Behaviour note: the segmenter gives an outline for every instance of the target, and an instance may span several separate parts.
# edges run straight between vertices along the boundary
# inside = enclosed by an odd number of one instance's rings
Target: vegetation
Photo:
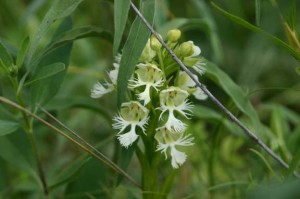
[[[0,199],[83,198],[201,198],[215,199],[254,198],[296,199],[300,197],[299,163],[300,157],[300,66],[300,44],[298,39],[299,3],[295,0],[252,0],[248,1],[230,0],[139,0],[132,1],[176,55],[196,76],[192,75],[243,124],[258,137],[259,141],[252,140],[242,127],[233,122],[208,93],[200,89],[193,80],[189,77],[139,18],[128,0],[97,0],[92,1],[74,0],[13,0],[0,2]],[[267,147],[277,155],[279,160],[266,151]],[[130,138],[126,132],[133,132]]]

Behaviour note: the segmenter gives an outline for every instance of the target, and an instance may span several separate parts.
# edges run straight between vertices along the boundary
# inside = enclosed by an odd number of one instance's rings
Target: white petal
[[[150,98],[150,91],[151,85],[147,84],[149,85],[146,85],[145,90],[141,93],[137,94],[137,95],[139,99],[139,100],[144,101],[144,106],[149,103],[151,99]]]
[[[117,78],[119,70],[117,69],[113,69],[115,70],[111,70],[108,74],[109,77],[113,85],[116,85],[117,83]]]
[[[193,66],[193,69],[198,73],[201,75],[202,75],[206,72],[206,68],[204,66],[206,65],[201,61],[198,62],[198,63]]]
[[[130,122],[125,120],[119,115],[117,115],[117,116],[113,118],[113,120],[114,122],[112,126],[114,127],[112,128],[119,130],[119,133],[125,130],[126,127],[130,125]]]
[[[183,132],[186,128],[186,124],[181,121],[182,120],[177,119],[174,115],[173,110],[169,110],[169,114],[168,119],[165,125],[168,130],[172,132],[173,130],[178,133],[179,133]]]
[[[192,56],[193,57],[200,55],[201,51],[201,50],[198,46],[194,45],[193,48],[194,52]]]
[[[136,134],[135,129],[135,125],[131,125],[131,127],[130,131],[124,134],[120,134],[118,135],[118,139],[120,142],[120,144],[126,148],[127,148],[135,141],[136,141],[139,136]]]
[[[175,147],[174,145],[172,148],[171,146],[171,150],[170,153],[172,158],[171,163],[173,168],[177,168],[185,162],[186,160],[187,155],[184,152],[178,151]]]
[[[113,91],[114,90],[114,86],[112,84],[106,83],[107,88],[103,87],[105,86],[100,83],[98,81],[94,86],[92,90],[91,91],[91,97],[94,98],[99,98],[103,96],[103,95]]]
[[[198,87],[197,90],[192,94],[194,95],[196,99],[200,100],[204,100],[207,99],[208,96],[202,91],[203,90]]]

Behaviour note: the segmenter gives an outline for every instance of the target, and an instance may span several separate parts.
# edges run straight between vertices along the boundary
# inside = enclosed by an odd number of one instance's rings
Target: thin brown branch
[[[265,151],[274,159],[284,167],[284,168],[289,169],[289,165],[283,160],[274,152],[259,138],[249,129],[236,117],[210,92],[206,87],[206,86],[196,79],[193,75],[193,74],[183,63],[175,54],[152,27],[150,24],[143,16],[132,2],[131,1],[131,6],[138,16],[140,18],[150,31],[158,40],[168,52],[176,63],[178,63],[181,69],[187,73],[190,77],[197,85],[200,89],[201,88],[211,101],[216,104],[218,108],[219,108],[235,123],[246,133],[246,135],[262,148]],[[296,172],[294,172],[294,176],[295,176],[300,178],[300,175]]]
[[[38,121],[39,121],[48,127],[59,133],[59,134],[63,136],[87,152],[91,155],[105,164],[111,168],[118,173],[124,176],[129,181],[133,184],[138,187],[140,187],[140,185],[130,176],[104,155],[85,141],[83,143],[81,139],[80,142],[68,135],[64,132],[38,116],[16,103],[8,99],[1,96],[0,97],[0,102],[2,102],[16,108],[24,113],[29,115]]]

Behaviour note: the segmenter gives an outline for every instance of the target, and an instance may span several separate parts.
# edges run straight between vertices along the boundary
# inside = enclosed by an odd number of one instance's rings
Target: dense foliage
[[[268,198],[289,199],[300,198],[298,174],[300,155],[300,66],[300,43],[298,39],[299,3],[295,0],[216,0],[212,2],[207,0],[147,0],[133,1],[165,41],[169,41],[168,30],[180,29],[181,33],[178,46],[172,48],[178,56],[185,53],[180,47],[185,41],[194,41],[190,55],[201,49],[201,57],[196,59],[205,65],[206,73],[197,77],[219,101],[291,167],[286,169],[254,142],[214,104],[210,98],[204,101],[192,96],[187,103],[188,91],[179,91],[173,88],[181,75],[185,75],[165,51],[162,63],[158,54],[151,58],[151,64],[137,66],[151,33],[137,17],[128,0],[53,0],[11,0],[0,2],[0,199],[16,198],[190,198],[226,199],[231,198]],[[161,86],[166,94],[170,90],[183,93],[186,106],[181,117],[185,119],[179,130],[189,132],[188,147],[180,148],[188,157],[184,161],[176,159],[167,151],[165,159],[162,137],[151,135],[154,139],[150,142],[143,129],[148,121],[154,133],[156,124],[144,114],[149,112],[162,125],[171,111],[160,103],[141,95],[146,83],[136,81],[144,77],[148,69],[154,71],[156,76],[151,85],[153,99],[164,98],[153,91]],[[129,143],[119,143],[123,117],[132,117],[129,106],[145,112],[137,112],[138,121],[144,120],[138,133],[141,138]],[[115,92],[110,92],[98,99],[93,99],[92,89],[97,82],[104,82],[112,77],[110,72],[116,69],[115,55],[122,52],[122,58],[117,59],[119,76],[114,76]],[[171,64],[166,78],[161,76],[160,63]],[[141,102],[135,102],[130,105],[125,103],[130,97]],[[130,89],[136,89],[139,93],[127,92],[128,80]],[[171,129],[179,123],[178,119],[166,129]],[[160,122],[160,111],[165,112]],[[158,50],[164,49],[157,42]],[[157,141],[161,151],[156,150]],[[196,90],[195,84],[189,83]]]

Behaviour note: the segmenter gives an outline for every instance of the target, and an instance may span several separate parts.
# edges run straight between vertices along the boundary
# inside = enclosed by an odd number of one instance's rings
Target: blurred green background
[[[183,33],[182,41],[191,40],[200,46],[203,56],[228,75],[250,101],[260,120],[258,128],[236,103],[231,93],[225,90],[226,84],[220,76],[216,76],[211,72],[200,79],[214,95],[270,146],[273,150],[289,163],[295,158],[297,168],[299,159],[296,155],[300,150],[300,89],[299,62],[294,58],[281,46],[276,44],[264,35],[245,28],[226,17],[207,0],[157,0],[154,26],[163,36],[170,28],[180,28]],[[194,118],[190,121],[189,130],[195,135],[195,145],[188,151],[189,157],[187,163],[179,170],[170,198],[209,198],[213,199],[240,198],[300,198],[299,181],[289,180],[288,173],[251,141],[214,106],[208,99],[204,102],[195,102]],[[120,148],[115,138],[116,133],[111,126],[111,118],[117,113],[116,94],[112,93],[97,100],[90,99],[90,90],[95,82],[104,80],[113,63],[112,42],[94,37],[74,41],[66,77],[57,95],[45,107],[60,120],[117,163],[120,156]],[[55,132],[36,122],[35,124],[38,147],[47,179],[51,186],[52,198],[138,198],[141,191],[124,181],[117,187],[112,186],[115,174],[106,166],[87,155]],[[5,137],[11,142],[5,142],[0,138],[0,198],[41,198],[41,189],[35,175],[29,172],[23,164],[26,162],[34,168],[34,163],[28,141],[21,129]],[[275,7],[274,0],[215,0],[214,2],[222,8],[290,44],[283,22],[287,22],[298,33],[300,16],[296,11],[299,7],[299,2],[291,0],[278,0]],[[52,3],[46,0],[5,0],[0,2],[0,39],[15,57],[23,39],[28,35],[32,37]],[[114,1],[94,0],[86,0],[77,7],[72,17],[74,27],[95,26],[114,33]],[[4,75],[0,73],[0,95],[14,100],[10,84]],[[140,169],[135,155],[127,169],[128,173],[136,179],[140,178]],[[135,15],[131,10],[121,44],[125,42]],[[6,119],[18,114],[16,110],[8,108],[12,113],[8,113],[0,106],[0,119]],[[42,38],[39,48],[45,48],[60,20],[50,30],[49,36]],[[168,175],[169,169],[162,169],[162,178]],[[273,190],[291,194],[282,196]],[[27,105],[31,101],[28,96]]]

